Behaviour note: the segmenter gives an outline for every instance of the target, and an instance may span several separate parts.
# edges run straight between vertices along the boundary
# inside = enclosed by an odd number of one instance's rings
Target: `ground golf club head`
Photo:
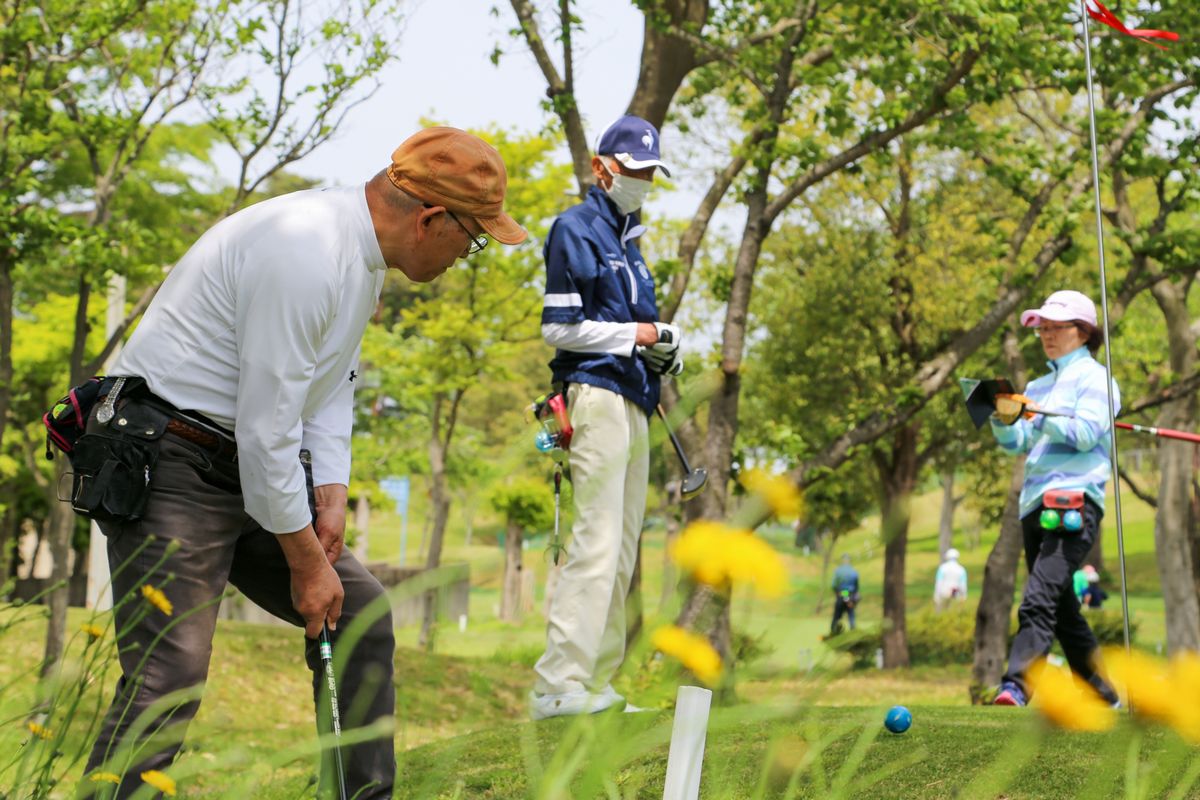
[[[995,398],[997,394],[1011,394],[1013,389],[1010,383],[1004,379],[980,380],[960,378],[959,383],[964,395],[967,411],[977,430],[987,421],[995,409]]]
[[[684,478],[680,487],[681,497],[686,500],[694,496],[705,488],[707,481],[707,472],[705,468],[700,467],[691,470]]]

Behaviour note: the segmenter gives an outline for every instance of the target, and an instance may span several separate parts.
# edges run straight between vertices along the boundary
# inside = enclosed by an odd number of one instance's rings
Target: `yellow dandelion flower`
[[[1172,728],[1183,738],[1194,744],[1200,744],[1200,655],[1193,652],[1186,652],[1172,659],[1169,672],[1169,678],[1173,694],[1176,699],[1174,710],[1169,721]]]
[[[88,635],[89,639],[93,641],[97,640],[103,637],[104,633],[104,629],[94,624],[86,623],[81,626],[81,631]]]
[[[739,532],[731,536],[727,554],[729,561],[729,572],[734,583],[743,583],[752,585],[757,593],[763,596],[776,597],[783,595],[788,585],[788,576],[786,567],[782,559],[771,546],[758,537],[748,532]]]
[[[721,658],[706,638],[672,625],[668,625],[655,630],[651,639],[653,645],[657,650],[678,660],[691,672],[705,684],[712,686],[719,680],[722,670]]]
[[[154,587],[144,584],[141,588],[141,592],[148,602],[167,616],[173,615],[173,606],[162,591]]]
[[[723,523],[700,520],[691,524],[671,546],[671,558],[696,581],[725,591],[732,583],[750,584],[759,593],[766,596],[778,596],[784,593],[788,584],[787,570],[782,559],[771,547],[748,530],[731,527]]]
[[[758,468],[752,468],[742,475],[739,481],[747,490],[761,498],[767,504],[775,518],[788,519],[799,517],[802,507],[801,494],[793,482],[783,475],[772,474]]]
[[[1074,731],[1097,732],[1108,730],[1115,726],[1116,716],[1111,708],[1089,687],[1082,691],[1069,671],[1050,666],[1042,659],[1033,664],[1028,671],[1028,679],[1033,692],[1033,702],[1045,718],[1058,727]]]
[[[34,735],[44,740],[50,740],[53,736],[52,730],[38,723],[30,721],[31,722],[27,722],[27,729]]]
[[[108,772],[97,772],[92,774],[88,779],[92,782],[107,782],[119,785],[121,781],[120,776],[114,773]]]
[[[1166,665],[1163,661],[1136,651],[1126,653],[1123,649],[1111,647],[1104,651],[1102,664],[1106,675],[1136,716],[1162,722],[1170,722],[1174,714],[1178,699],[1174,696]]]
[[[141,779],[146,783],[164,793],[165,795],[173,797],[176,795],[176,784],[174,780],[164,773],[156,770],[149,770],[140,774]]]

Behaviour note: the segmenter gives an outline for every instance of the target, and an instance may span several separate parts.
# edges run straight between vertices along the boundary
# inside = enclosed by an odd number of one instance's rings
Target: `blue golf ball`
[[[1081,530],[1083,526],[1083,519],[1081,514],[1078,510],[1072,509],[1065,512],[1062,517],[1062,524],[1065,529],[1073,532]]]
[[[912,714],[908,709],[902,706],[894,706],[887,713],[884,723],[887,730],[895,734],[901,734],[907,731],[911,727],[912,721]]]

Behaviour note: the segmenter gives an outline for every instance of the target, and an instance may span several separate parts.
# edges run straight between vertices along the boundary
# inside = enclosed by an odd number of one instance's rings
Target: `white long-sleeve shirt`
[[[306,190],[267,200],[236,213],[211,228],[189,250],[170,273],[110,373],[143,377],[153,393],[183,410],[195,410],[235,432],[240,478],[246,512],[268,531],[283,533],[302,530],[311,520],[299,450],[311,450],[314,484],[349,483],[354,383],[363,333],[377,303],[387,269],[368,212],[364,186],[345,189]]]

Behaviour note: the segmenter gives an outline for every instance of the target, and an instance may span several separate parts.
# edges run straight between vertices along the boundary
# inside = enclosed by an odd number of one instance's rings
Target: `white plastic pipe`
[[[681,686],[678,691],[664,790],[663,800],[697,800],[700,785],[707,728],[712,696],[711,690],[690,686]]]

